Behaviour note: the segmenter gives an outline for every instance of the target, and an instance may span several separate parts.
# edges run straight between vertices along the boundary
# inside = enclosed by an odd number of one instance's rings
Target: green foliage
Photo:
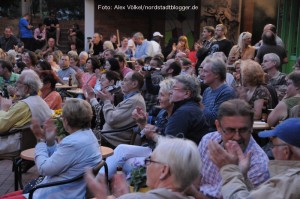
[[[54,120],[54,124],[56,125],[57,129],[57,136],[61,138],[63,138],[69,135],[69,133],[65,130],[63,125],[62,118],[60,117],[56,117]]]
[[[139,166],[132,170],[130,180],[130,185],[134,187],[134,192],[138,192],[139,189],[145,187],[147,187],[146,182],[147,178],[146,173],[146,167],[142,166]]]

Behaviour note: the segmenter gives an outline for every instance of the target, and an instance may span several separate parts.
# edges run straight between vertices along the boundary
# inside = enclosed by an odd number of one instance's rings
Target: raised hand
[[[83,92],[86,99],[89,100],[93,98],[95,98],[95,94],[93,88],[89,85],[84,85],[82,89],[83,89]]]
[[[12,100],[11,99],[7,99],[3,97],[0,96],[0,110],[2,110],[6,112],[8,111],[12,104]]]
[[[245,156],[241,148],[238,144],[237,142],[233,141],[228,141],[225,146],[226,146],[227,151],[232,154],[236,154],[238,158],[238,164],[241,171],[244,176],[246,176],[248,171],[250,167],[250,164],[251,152],[248,152]]]
[[[149,124],[147,124],[144,129],[144,131],[146,138],[156,141],[156,139],[158,135],[157,131],[157,127],[153,125]]]
[[[97,97],[101,99],[103,101],[108,100],[112,101],[113,96],[112,96],[110,92],[105,89],[100,90],[102,91],[97,91],[96,93]]]
[[[33,133],[37,139],[45,139],[45,135],[44,131],[41,127],[41,125],[39,121],[35,118],[32,118],[31,122],[31,126],[30,127]]]
[[[231,152],[228,152],[218,143],[214,141],[209,141],[208,146],[208,148],[209,156],[212,161],[219,169],[228,164],[238,164],[238,158],[236,153],[232,150],[229,151]]]
[[[146,126],[147,120],[147,116],[148,118],[146,111],[145,113],[141,107],[136,107],[132,113],[132,117],[138,124],[141,128],[144,128],[145,124]]]
[[[89,189],[97,199],[106,199],[108,194],[107,191],[107,185],[105,181],[105,177],[101,174],[96,178],[94,176],[92,172],[92,168],[88,168],[85,173],[84,178],[87,184],[87,186]]]

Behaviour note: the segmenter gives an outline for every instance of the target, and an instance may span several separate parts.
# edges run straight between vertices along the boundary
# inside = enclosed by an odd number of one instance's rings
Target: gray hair
[[[64,104],[62,113],[64,118],[68,121],[68,125],[71,127],[76,128],[90,128],[91,124],[91,121],[93,116],[93,112],[91,107],[89,103],[86,101],[85,100],[72,98],[73,99],[68,99]]]
[[[245,100],[239,99],[233,99],[223,102],[220,106],[217,114],[217,118],[220,122],[223,117],[241,116],[245,117],[249,117],[249,118],[251,122],[252,123],[254,119],[254,112],[252,108]]]
[[[156,159],[161,162],[167,164],[170,168],[170,172],[174,179],[174,184],[178,189],[182,191],[192,184],[196,178],[200,175],[201,169],[201,163],[200,156],[199,152],[195,143],[189,140],[178,138],[171,138],[160,136],[158,139],[157,145],[154,151]]]
[[[113,45],[111,41],[104,41],[103,46],[106,46],[108,48],[106,49],[110,49],[114,50],[114,49]]]
[[[267,56],[270,60],[271,61],[275,62],[277,64],[275,65],[277,69],[278,67],[279,69],[280,63],[281,63],[280,58],[277,54],[273,53],[267,53],[269,54],[265,54],[263,58],[267,58]]]
[[[140,32],[136,32],[138,33],[135,33],[133,37],[140,39],[144,39],[144,37],[142,33]]]
[[[175,83],[175,79],[169,78],[170,79],[166,79],[162,81],[159,83],[160,89],[162,92],[170,92],[172,89]]]
[[[36,93],[37,94],[41,88],[42,87],[42,83],[38,75],[35,71],[31,70],[23,70],[19,78],[23,78],[23,83],[30,87],[32,91]]]
[[[221,81],[225,81],[226,79],[226,65],[224,61],[222,59],[218,58],[209,57],[207,58],[202,62],[209,63],[210,63],[211,69],[211,71],[215,74],[219,75]]]
[[[202,98],[201,99],[200,90],[200,83],[198,79],[192,76],[188,75],[177,75],[179,76],[175,76],[174,79],[183,84],[184,88],[185,89],[190,90],[191,94],[191,99],[192,99],[197,102],[200,102]]]
[[[88,58],[88,53],[84,51],[81,51],[79,55],[79,57],[85,56],[84,57]]]

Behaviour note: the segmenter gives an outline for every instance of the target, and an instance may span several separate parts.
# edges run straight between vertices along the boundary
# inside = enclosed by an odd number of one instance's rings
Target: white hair
[[[34,71],[30,69],[31,70],[23,70],[19,78],[23,78],[23,83],[30,87],[33,92],[36,92],[36,94],[38,93],[42,86],[42,83],[37,73]]]
[[[180,138],[171,138],[160,136],[158,139],[157,145],[154,151],[156,155],[155,158],[159,161],[166,164],[170,167],[171,172],[170,172],[173,177],[174,181],[174,185],[180,190],[184,190],[193,183],[196,178],[200,175],[201,167],[200,155],[195,143],[189,140],[184,139]]]

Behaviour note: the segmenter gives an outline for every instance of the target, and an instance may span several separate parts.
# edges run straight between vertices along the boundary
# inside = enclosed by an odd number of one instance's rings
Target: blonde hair
[[[106,49],[110,49],[114,50],[114,49],[113,45],[111,41],[105,41],[103,44],[103,48]],[[104,48],[105,47],[107,48]]]
[[[243,60],[245,61],[241,61],[241,66],[240,64],[241,72],[241,79],[243,84],[247,83],[252,86],[255,86],[260,85],[264,83],[264,72],[260,64],[252,60]]]
[[[238,50],[242,53],[244,49],[248,47],[249,46],[245,47],[244,43],[245,44],[244,40],[250,38],[252,38],[252,34],[249,32],[242,32],[239,37],[237,47],[238,45]]]

